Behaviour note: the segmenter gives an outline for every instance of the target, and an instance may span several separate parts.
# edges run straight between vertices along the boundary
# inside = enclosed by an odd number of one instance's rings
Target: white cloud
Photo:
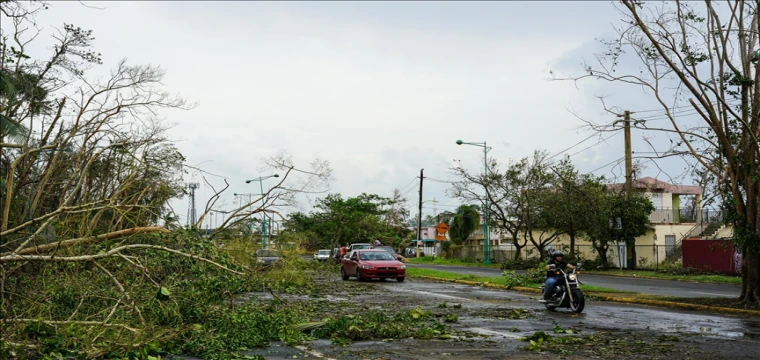
[[[355,3],[173,2],[105,2],[103,11],[87,9],[76,3],[57,3],[39,20],[47,22],[69,22],[95,31],[98,48],[109,66],[124,55],[133,62],[159,64],[169,72],[165,82],[170,90],[199,101],[199,107],[189,112],[171,111],[163,114],[178,125],[171,132],[191,164],[213,160],[201,166],[209,172],[229,176],[230,192],[247,192],[243,179],[256,176],[262,158],[284,150],[293,155],[298,164],[305,167],[314,156],[331,161],[337,179],[333,190],[351,196],[366,192],[389,195],[393,188],[407,185],[423,167],[430,177],[445,179],[451,159],[460,159],[473,169],[479,169],[483,158],[479,148],[455,146],[454,140],[487,141],[493,148],[491,155],[503,160],[527,156],[536,148],[557,152],[589,135],[575,130],[581,123],[565,109],[580,103],[584,110],[590,108],[587,94],[576,89],[572,83],[547,82],[548,71],[556,59],[610,29],[604,17],[615,10],[597,3],[406,3],[362,4]],[[589,151],[576,158],[588,170],[615,158],[608,154]],[[426,183],[424,197],[452,204],[456,200],[444,200],[445,184]],[[174,205],[180,215],[185,215],[186,201]],[[199,205],[211,192],[202,190]],[[578,10],[576,17],[567,15],[573,9]]]

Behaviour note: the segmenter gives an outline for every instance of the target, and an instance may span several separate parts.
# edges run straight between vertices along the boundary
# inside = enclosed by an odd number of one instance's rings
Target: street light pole
[[[264,213],[262,210],[261,222],[262,220],[262,248],[266,248],[266,232],[267,228]],[[273,174],[273,175],[262,177],[256,179],[252,179],[244,181],[248,184],[253,181],[259,181],[260,183],[260,188],[262,196],[264,196],[263,185],[263,180],[266,179],[274,177],[276,178],[280,176],[277,174]]]
[[[262,221],[261,219],[262,233],[262,248],[265,248],[267,243],[266,224],[264,213],[263,210],[261,214]],[[260,186],[260,190],[263,197],[264,192],[263,191],[263,179],[259,178]]]
[[[235,193],[232,195],[237,196],[245,196],[247,195],[249,199],[248,201],[249,203],[249,211],[251,211],[251,204],[252,200],[251,200],[253,195],[258,195],[260,194],[255,194],[249,193],[245,194]],[[252,219],[249,223],[248,227],[252,237],[253,239],[252,224],[253,224]]]
[[[484,216],[483,223],[483,228],[484,250],[483,257],[484,255],[483,264],[491,264],[491,253],[490,232],[488,223],[489,221],[489,204],[488,199],[489,197],[487,185],[484,184],[485,192],[483,215]],[[484,176],[488,176],[488,164],[487,157],[488,149],[486,141],[479,143],[465,142],[461,140],[457,140],[456,145],[462,145],[464,144],[482,147],[484,150]]]

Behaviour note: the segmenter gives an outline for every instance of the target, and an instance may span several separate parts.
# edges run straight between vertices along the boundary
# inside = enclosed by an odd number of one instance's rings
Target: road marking
[[[442,294],[436,293],[417,290],[409,290],[398,288],[397,288],[393,290],[404,292],[412,292],[422,294],[426,294],[435,296],[440,297],[454,299],[470,301],[473,301],[473,299]]]
[[[510,338],[514,338],[517,339],[521,337],[521,336],[513,334],[503,333],[490,330],[482,328],[470,328],[470,330],[476,330],[476,332],[481,332],[494,334],[499,335]]]
[[[338,359],[327,357],[325,357],[325,355],[315,350],[311,350],[304,346],[295,346],[295,348],[318,358],[325,358],[328,360],[336,360]]]
[[[695,292],[690,292],[690,293],[706,295],[710,295],[726,297],[736,297],[736,295],[717,294],[713,293]]]

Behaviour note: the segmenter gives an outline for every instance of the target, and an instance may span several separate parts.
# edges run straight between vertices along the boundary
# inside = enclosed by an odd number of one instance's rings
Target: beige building
[[[649,215],[651,227],[646,234],[636,239],[636,256],[637,266],[645,266],[668,259],[672,260],[680,258],[680,245],[684,238],[731,238],[732,228],[722,225],[722,214],[716,210],[702,208],[702,187],[692,185],[674,185],[649,177],[634,181],[633,187],[643,192],[654,204],[655,210]],[[630,261],[634,261],[632,251],[623,244],[616,244],[613,240],[608,253],[608,258],[612,265],[626,267]],[[493,230],[491,237],[492,251],[514,252],[514,248],[511,244],[511,239]],[[585,258],[594,259],[597,255],[590,242],[581,238],[576,239],[575,250]],[[547,247],[551,250],[556,249],[569,250],[570,241],[569,236],[563,235]],[[465,245],[476,246],[483,246],[482,228],[472,234]],[[613,184],[608,187],[614,190],[622,188],[623,184]],[[530,243],[526,249],[534,248]],[[533,256],[539,255],[534,252]]]

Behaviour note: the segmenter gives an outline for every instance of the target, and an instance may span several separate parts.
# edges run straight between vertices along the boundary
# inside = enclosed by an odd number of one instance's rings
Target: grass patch
[[[478,282],[506,285],[506,278],[501,276],[490,277],[484,276],[478,276],[470,274],[462,274],[439,270],[412,268],[407,268],[406,272],[408,276],[426,276],[457,280],[464,280]]]
[[[633,277],[634,273],[638,277],[649,277],[666,280],[687,281],[707,283],[730,284],[734,284],[741,285],[742,279],[739,277],[723,275],[677,275],[660,273],[649,270],[609,270],[605,271],[597,270],[584,270],[583,272],[587,274],[600,275],[610,275],[629,276]]]
[[[509,282],[505,276],[491,277],[478,276],[470,274],[459,274],[446,271],[414,268],[407,268],[406,271],[408,276],[426,276],[457,280],[463,280],[476,282],[497,284],[507,286]],[[627,293],[622,291],[603,287],[587,285],[580,285],[581,289],[587,292],[616,293]],[[541,283],[526,283],[519,285],[523,287],[538,288],[543,284]]]
[[[449,265],[469,266],[478,267],[495,268],[499,268],[502,266],[499,264],[487,264],[476,262],[468,262],[452,259],[444,259],[437,257],[427,256],[418,258],[412,257],[407,258],[409,263],[422,264]]]
[[[675,347],[673,343],[680,340],[675,336],[669,336],[653,333],[624,333],[624,334],[601,331],[591,336],[553,336],[541,331],[519,339],[527,343],[521,350],[532,352],[548,352],[566,356],[574,355],[580,358],[609,358],[612,354],[617,358],[629,358],[641,354],[662,354],[675,352]],[[559,334],[569,333],[567,329],[554,328],[554,333]]]

